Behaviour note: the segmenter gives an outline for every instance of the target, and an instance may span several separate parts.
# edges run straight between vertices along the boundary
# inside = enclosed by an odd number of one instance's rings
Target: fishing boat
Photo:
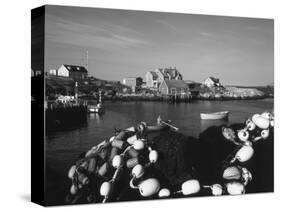
[[[99,92],[99,103],[96,105],[88,105],[88,111],[91,113],[96,113],[100,114],[105,112],[105,108],[102,103],[101,94],[101,92]]]
[[[201,113],[200,116],[202,120],[214,120],[223,119],[227,119],[229,114],[229,111],[220,111],[222,112],[206,113]]]

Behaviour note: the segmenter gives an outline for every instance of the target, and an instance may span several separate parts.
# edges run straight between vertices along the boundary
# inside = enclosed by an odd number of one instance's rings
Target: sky
[[[184,79],[199,82],[203,82],[207,77],[212,76],[219,78],[223,85],[242,85],[253,86],[273,84],[274,70],[274,23],[272,19],[260,19],[202,15],[135,11],[76,7],[46,6],[45,37],[45,70],[57,69],[63,64],[86,65],[86,50],[89,56],[88,65],[89,75],[108,80],[120,80],[125,77],[143,77],[147,71],[152,71],[157,68],[176,67],[182,74]]]

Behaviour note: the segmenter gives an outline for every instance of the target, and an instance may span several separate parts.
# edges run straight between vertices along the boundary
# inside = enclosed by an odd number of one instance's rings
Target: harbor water
[[[69,187],[68,185],[67,172],[70,166],[76,162],[79,154],[89,149],[102,141],[111,137],[114,133],[114,129],[123,129],[137,124],[141,121],[145,121],[150,125],[156,124],[156,118],[160,115],[163,120],[172,120],[172,124],[179,128],[179,132],[189,136],[193,136],[197,137],[204,130],[213,125],[231,124],[244,122],[247,118],[256,113],[260,113],[266,111],[273,112],[273,99],[265,99],[261,100],[213,101],[196,101],[189,103],[185,103],[169,104],[165,102],[105,102],[106,111],[104,115],[90,114],[88,116],[87,124],[78,128],[65,131],[53,131],[46,136],[46,172],[47,178],[46,182],[47,190],[47,194],[46,201],[50,204],[58,204],[63,203],[63,197]],[[228,120],[200,120],[200,112],[209,112],[226,111],[230,111]]]

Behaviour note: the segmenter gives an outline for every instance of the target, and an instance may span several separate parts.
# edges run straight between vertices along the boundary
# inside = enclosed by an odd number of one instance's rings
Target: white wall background
[[[280,84],[280,63],[281,17],[280,6],[277,0],[210,0],[175,0],[171,1],[157,0],[142,0],[138,1],[126,0],[82,0],[78,1],[72,0],[59,0],[55,1],[31,0],[20,1],[8,0],[1,2],[0,12],[1,30],[0,48],[1,56],[1,79],[0,84],[1,88],[0,118],[1,122],[0,135],[0,155],[1,159],[0,184],[0,211],[27,211],[44,210],[44,208],[29,202],[30,196],[30,66],[30,9],[45,4],[56,4],[80,6],[116,8],[189,13],[252,17],[275,18],[275,86],[276,92],[275,111],[277,119],[275,145],[275,194],[262,194],[232,197],[204,198],[198,198],[162,201],[155,201],[124,203],[100,205],[91,205],[60,207],[52,207],[53,211],[75,211],[79,210],[88,211],[132,211],[136,212],[152,210],[157,211],[204,211],[251,211],[255,210],[264,211],[280,211],[281,190],[280,163],[281,148],[280,141]]]

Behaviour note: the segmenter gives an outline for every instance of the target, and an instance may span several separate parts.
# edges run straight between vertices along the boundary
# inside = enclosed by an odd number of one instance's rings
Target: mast
[[[85,64],[87,71],[88,69],[88,49],[86,52],[86,64]]]

